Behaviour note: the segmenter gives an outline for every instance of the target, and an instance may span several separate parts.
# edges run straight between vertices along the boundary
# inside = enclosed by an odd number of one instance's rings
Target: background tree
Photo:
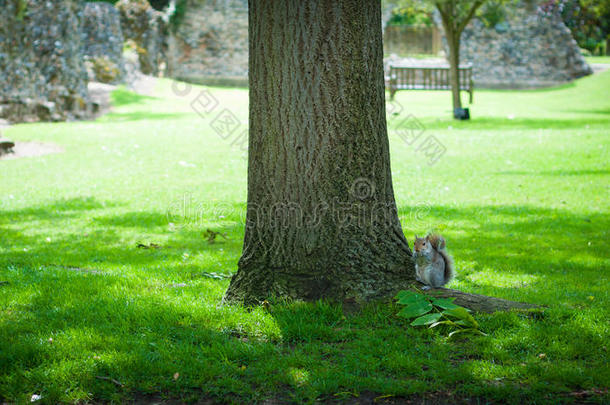
[[[244,245],[237,271],[225,295],[228,300],[255,302],[273,295],[305,299],[325,297],[363,299],[386,296],[410,284],[414,277],[410,250],[402,232],[396,209],[391,179],[389,149],[385,117],[385,100],[381,22],[381,3],[377,0],[290,0],[282,1],[250,0],[249,5],[249,131],[248,206]]]
[[[448,53],[447,57],[450,67],[450,82],[452,93],[452,101],[454,112],[454,117],[459,117],[455,110],[462,108],[460,93],[459,63],[460,61],[460,43],[461,35],[464,29],[472,19],[481,6],[489,0],[386,0],[387,4],[394,5],[400,12],[393,14],[391,21],[395,22],[399,20],[408,20],[422,21],[431,20],[434,10],[438,11],[444,31],[448,49]]]
[[[592,54],[601,54],[605,53],[610,56],[610,0],[545,0],[540,3],[539,10],[543,13],[559,13],[566,26],[571,30],[572,34],[580,47],[587,50]]]
[[[484,4],[486,0],[436,0],[434,4],[440,15],[447,43],[448,51],[448,59],[450,67],[450,80],[452,92],[452,100],[454,112],[454,117],[460,117],[456,110],[462,108],[460,93],[460,83],[459,72],[461,35],[464,29],[474,16],[477,10]]]
[[[431,4],[425,1],[411,0],[387,0],[382,1],[383,7],[391,10],[388,15],[387,22],[388,25],[421,26],[431,26],[435,25],[433,14],[434,8]]]

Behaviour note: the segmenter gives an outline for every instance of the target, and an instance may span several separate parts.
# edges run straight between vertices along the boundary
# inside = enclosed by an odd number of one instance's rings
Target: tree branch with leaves
[[[459,72],[461,36],[464,29],[472,19],[479,8],[484,4],[486,0],[438,0],[433,3],[440,14],[442,24],[447,42],[448,50],[448,59],[450,67],[450,81],[452,92],[452,99],[455,119],[459,117],[459,111],[462,107],[460,92],[460,81]]]

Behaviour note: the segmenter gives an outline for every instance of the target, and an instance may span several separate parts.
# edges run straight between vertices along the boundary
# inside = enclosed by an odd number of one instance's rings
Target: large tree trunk
[[[388,296],[412,283],[414,275],[411,253],[400,226],[393,193],[385,112],[380,0],[249,0],[249,80],[250,88],[249,126],[248,207],[243,253],[226,294],[226,300],[254,303],[273,295],[303,299],[331,298],[363,300]]]
[[[461,96],[460,80],[459,71],[459,39],[454,39],[454,44],[449,46],[450,51],[449,59],[450,57],[450,76],[452,96],[452,101],[454,113],[455,116],[456,109],[462,109]]]
[[[448,44],[449,54],[448,56],[450,68],[450,80],[452,95],[452,102],[454,114],[454,118],[456,115],[456,109],[462,108],[460,85],[459,68],[460,58],[459,56],[460,40],[461,33],[457,33],[450,27],[445,26],[446,39]]]

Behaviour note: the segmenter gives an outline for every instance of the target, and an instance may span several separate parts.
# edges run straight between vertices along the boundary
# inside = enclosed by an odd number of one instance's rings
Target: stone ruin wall
[[[122,31],[120,14],[114,6],[105,2],[97,2],[93,3],[85,3],[81,25],[82,52],[90,81],[95,81],[115,84],[120,83],[125,79],[126,71],[123,55],[123,47],[124,39]]]
[[[186,13],[175,30],[168,29],[162,14],[151,8],[147,1],[118,2],[118,9],[103,3],[90,3],[83,7],[79,0],[0,0],[3,17],[0,21],[0,108],[0,117],[15,121],[56,121],[89,117],[93,109],[87,90],[88,77],[85,62],[90,62],[102,56],[115,65],[120,76],[109,82],[119,82],[124,71],[121,53],[124,39],[133,38],[138,41],[142,69],[157,75],[162,68],[166,55],[169,75],[177,79],[207,84],[247,85],[248,61],[248,25],[247,0],[186,0]],[[537,87],[565,82],[591,73],[568,29],[557,15],[540,14],[535,7],[525,7],[523,3],[511,9],[506,22],[493,28],[486,28],[481,21],[475,19],[465,30],[462,41],[462,61],[473,63],[476,85],[483,87]],[[167,33],[171,31],[166,47]]]
[[[478,19],[473,20],[463,32],[461,50],[462,63],[472,63],[475,82],[478,87],[514,88],[550,86],[572,80],[592,73],[569,30],[557,14],[546,15],[538,12],[534,0],[525,1],[508,7],[507,20],[493,28],[488,28]],[[176,30],[169,35],[168,63],[170,76],[176,79],[205,84],[247,85],[248,59],[248,32],[247,0],[186,0],[186,14]]]
[[[116,8],[109,3],[101,2],[92,3],[79,0],[0,0],[0,80],[0,118],[13,122],[58,121],[89,118],[97,111],[98,104],[92,100],[88,91],[88,81],[95,81],[115,84],[128,82],[139,74],[136,70],[141,70],[146,74],[158,75],[165,64],[166,33],[167,27],[162,14],[151,7],[147,0],[121,0]],[[124,42],[131,38],[137,53],[135,63],[124,55]]]
[[[207,84],[247,85],[248,65],[248,0],[186,0],[186,13],[176,29],[170,34],[169,39],[168,59],[169,63],[169,75],[176,79],[198,83]]]
[[[46,120],[55,121],[87,117],[91,109],[87,88],[87,73],[83,64],[79,21],[82,16],[82,10],[77,0],[42,1],[38,0],[0,0],[2,15],[0,19],[0,106],[0,117],[14,122]]]
[[[157,76],[166,69],[167,35],[168,26],[163,13],[156,10],[151,6],[147,0],[120,0],[116,5],[116,9],[118,10],[125,40],[131,40],[135,44],[137,53],[140,71],[145,74]]]
[[[579,48],[570,31],[556,13],[546,14],[539,12],[536,5],[530,2],[523,2],[514,6],[508,7],[506,20],[488,29],[479,19],[474,19],[463,32],[460,51],[461,63],[472,63],[475,86],[495,88],[521,88],[544,87],[566,82],[593,73],[580,52]]]

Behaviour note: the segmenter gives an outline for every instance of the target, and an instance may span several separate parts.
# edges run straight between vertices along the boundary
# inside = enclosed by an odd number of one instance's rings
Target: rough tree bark
[[[443,298],[455,298],[454,303],[477,312],[493,313],[497,311],[520,310],[527,310],[541,308],[538,305],[513,301],[470,293],[465,293],[458,290],[442,288],[438,289],[433,289],[426,291],[427,294],[433,296]]]
[[[454,113],[454,117],[456,116],[455,111],[462,108],[461,97],[461,92],[459,72],[459,68],[460,58],[459,54],[460,42],[460,37],[455,35],[451,27],[445,27],[446,37],[448,45],[449,53],[448,57],[450,66],[450,80],[452,95],[452,102]]]
[[[250,93],[248,191],[248,206],[243,253],[225,298],[232,301],[255,302],[274,295],[305,299],[330,298],[363,300],[390,295],[413,282],[414,272],[410,250],[401,229],[393,193],[386,122],[381,23],[381,3],[377,0],[249,0],[249,85]]]

